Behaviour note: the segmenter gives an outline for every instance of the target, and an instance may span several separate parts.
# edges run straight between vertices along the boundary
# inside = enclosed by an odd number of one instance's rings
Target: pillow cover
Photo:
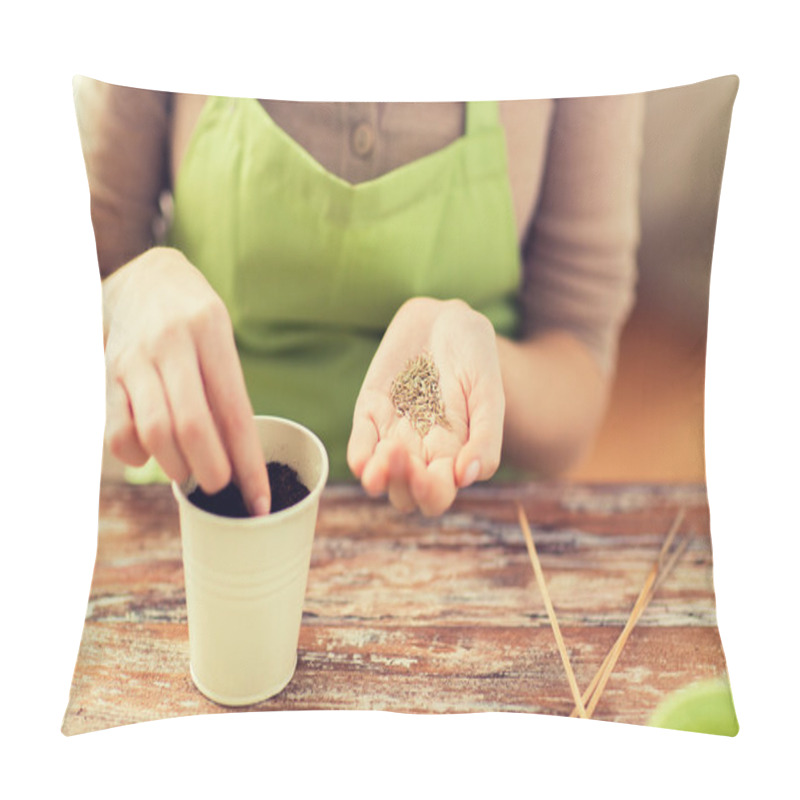
[[[643,724],[669,718],[660,712],[676,693],[728,675],[716,621],[703,450],[703,380],[711,254],[729,124],[738,81],[727,77],[644,95],[638,207],[636,303],[618,286],[611,301],[598,289],[586,296],[611,309],[610,333],[585,338],[601,363],[615,362],[615,378],[606,417],[592,449],[562,481],[518,480],[471,486],[442,517],[405,516],[337,476],[322,494],[303,610],[296,672],[283,692],[247,707],[258,711],[304,709],[375,709],[422,713],[510,711],[569,716],[590,710],[594,718]],[[97,556],[87,615],[63,730],[68,735],[146,720],[227,711],[197,691],[189,672],[189,635],[178,512],[170,487],[151,479],[159,471],[127,472],[106,450],[103,467]],[[180,243],[227,221],[220,217],[190,219],[175,213],[176,153],[205,165],[201,138],[179,122],[227,112],[226,100],[203,112],[202,98],[184,99],[182,117],[168,92],[136,92],[136,114],[127,90],[77,78],[76,103],[88,170],[101,268],[119,266],[135,256],[137,241]],[[376,123],[348,126],[349,180],[337,175],[337,118],[308,123],[314,104],[270,104],[268,112],[252,101],[245,112],[277,125],[278,137],[335,186],[379,183],[367,166],[381,132],[392,127],[391,108]],[[388,151],[378,170],[396,182],[461,140],[433,105],[423,104],[428,126],[403,146],[405,165]],[[541,169],[527,178],[529,186],[547,185],[546,157],[562,145],[549,127],[559,100],[528,116],[541,157]],[[121,135],[159,165],[150,184],[112,145]],[[680,722],[685,729],[732,734],[737,728],[729,693],[712,723]],[[677,561],[658,558],[665,538],[674,530]],[[486,311],[499,330],[510,318],[499,301]],[[518,227],[526,216],[512,185]],[[336,414],[332,397],[318,423]],[[530,521],[533,548],[527,547],[523,521]],[[235,296],[244,317],[251,297]],[[609,672],[600,670],[608,653],[615,653]],[[510,134],[506,145],[512,165],[515,145]],[[181,174],[187,194],[198,189]],[[192,210],[193,195],[177,199]],[[537,552],[544,581],[533,569]],[[237,198],[218,188],[225,204]],[[123,196],[123,216],[114,204]]]

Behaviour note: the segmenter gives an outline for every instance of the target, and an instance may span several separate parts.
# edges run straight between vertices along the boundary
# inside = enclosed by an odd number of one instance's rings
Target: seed
[[[391,400],[398,416],[407,417],[413,429],[423,438],[435,424],[451,430],[451,426],[445,415],[445,410],[439,383],[439,371],[431,356],[425,352],[409,360],[404,369],[392,382],[390,393]]]

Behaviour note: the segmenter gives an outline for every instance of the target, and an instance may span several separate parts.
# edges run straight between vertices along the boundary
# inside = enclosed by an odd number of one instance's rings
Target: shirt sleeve
[[[605,374],[611,373],[615,367],[618,336],[633,304],[636,275],[636,254],[639,238],[639,190],[644,102],[643,95],[556,100],[548,146],[548,154],[539,201],[524,243],[524,274],[521,298],[523,317],[522,333],[526,338],[551,329],[568,330],[585,344]]]
[[[91,214],[101,275],[105,276],[155,244],[154,227],[159,217],[161,192],[168,187],[168,148],[170,93],[118,86],[79,76],[73,82],[75,107],[90,191]]]

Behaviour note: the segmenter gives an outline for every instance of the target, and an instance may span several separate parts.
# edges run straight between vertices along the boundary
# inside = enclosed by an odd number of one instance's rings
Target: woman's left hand
[[[488,319],[459,300],[442,301],[429,298],[415,298],[406,302],[394,316],[374,357],[357,398],[347,456],[349,467],[370,495],[377,496],[387,492],[391,503],[402,512],[418,509],[428,516],[440,515],[451,506],[458,489],[491,477],[500,464],[505,402],[494,329]],[[446,425],[436,424],[422,437],[406,416],[399,416],[391,400],[391,385],[412,358],[424,353],[431,357],[438,368]]]

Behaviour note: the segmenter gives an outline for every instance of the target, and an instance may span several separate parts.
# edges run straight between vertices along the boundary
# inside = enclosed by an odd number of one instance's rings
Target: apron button
[[[365,157],[371,153],[374,147],[375,141],[375,136],[373,128],[367,123],[360,123],[352,129],[351,142],[353,150],[358,156]]]

